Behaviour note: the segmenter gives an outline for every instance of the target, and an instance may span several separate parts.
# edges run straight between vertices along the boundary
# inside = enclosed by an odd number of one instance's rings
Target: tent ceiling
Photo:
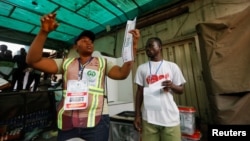
[[[110,28],[112,30],[125,25],[126,21],[133,19],[137,17],[138,19],[148,14],[167,7],[168,7],[185,0],[0,0],[0,32],[1,30],[0,40],[8,40],[23,43],[30,43],[39,30],[40,24],[40,17],[45,14],[53,12],[57,12],[57,20],[61,25],[53,32],[49,36],[49,40],[57,42],[57,44],[64,43],[71,44],[75,36],[79,34],[83,30],[91,30],[98,35],[108,32]]]

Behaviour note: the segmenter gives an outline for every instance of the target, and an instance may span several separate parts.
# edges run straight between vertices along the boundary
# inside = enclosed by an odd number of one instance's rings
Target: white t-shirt
[[[137,70],[135,77],[135,83],[139,85],[144,87],[148,87],[150,82],[151,82],[151,84],[156,82],[160,80],[170,80],[176,85],[180,85],[186,83],[186,81],[179,67],[175,63],[163,60],[163,61],[156,62],[150,61],[140,65]],[[173,94],[170,90],[169,92],[163,92],[160,94],[161,100],[161,110],[159,111],[155,110],[151,110],[145,109],[145,105],[144,107],[142,103],[142,118],[150,123],[167,127],[175,126],[179,124],[180,122],[179,111],[173,97]]]

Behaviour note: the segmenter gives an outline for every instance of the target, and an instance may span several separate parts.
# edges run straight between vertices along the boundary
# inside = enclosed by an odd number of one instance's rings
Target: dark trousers
[[[74,138],[79,138],[83,139],[87,141],[108,141],[109,137],[110,120],[109,115],[103,115],[100,121],[95,127],[91,128],[76,128],[69,130],[65,131],[59,130],[58,135],[57,141],[63,141]]]
[[[17,85],[16,90],[18,91],[23,89],[23,84],[24,80],[25,72],[23,72],[23,70],[18,69],[14,69],[13,72],[11,86],[12,84],[12,89],[13,91],[16,83],[17,81]]]
[[[28,78],[27,84],[25,89],[28,90],[30,89],[30,86],[34,80],[33,92],[35,92],[36,91],[38,86],[40,82],[40,79],[41,75],[33,72],[30,72]]]

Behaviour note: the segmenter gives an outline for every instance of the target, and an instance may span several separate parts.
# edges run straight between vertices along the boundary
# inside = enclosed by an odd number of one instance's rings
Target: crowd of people
[[[39,86],[43,84],[43,86],[45,85],[42,81],[49,82],[45,84],[48,86],[46,87],[53,87],[53,85],[58,82],[54,79],[50,81],[50,76],[55,78],[54,74],[49,75],[28,66],[26,62],[26,57],[27,53],[25,49],[26,48],[20,48],[20,50],[18,50],[16,55],[13,55],[12,51],[8,49],[8,45],[3,44],[1,45],[0,46],[0,92],[23,91],[29,91],[34,92],[38,90],[39,90]]]

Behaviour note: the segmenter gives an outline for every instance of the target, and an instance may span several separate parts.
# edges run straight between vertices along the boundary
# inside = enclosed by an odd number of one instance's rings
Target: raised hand
[[[131,33],[133,36],[133,42],[134,44],[138,42],[138,40],[140,37],[140,31],[137,29],[133,29],[135,30],[130,30],[129,33]]]
[[[56,20],[56,13],[53,13],[49,14],[42,16],[40,20],[41,22],[41,30],[44,32],[48,33],[56,29],[59,25]]]

